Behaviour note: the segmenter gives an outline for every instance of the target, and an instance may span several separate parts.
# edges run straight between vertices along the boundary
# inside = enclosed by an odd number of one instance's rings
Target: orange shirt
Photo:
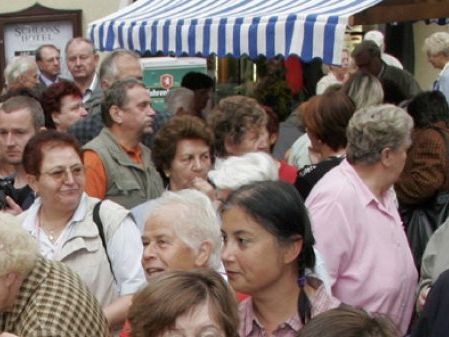
[[[106,172],[104,166],[100,157],[95,151],[91,150],[85,150],[83,153],[83,158],[85,169],[85,191],[89,196],[94,197],[101,199],[104,199],[106,195],[107,179]],[[141,165],[143,164],[142,157],[142,150],[140,145],[133,149],[129,149],[122,146],[121,147],[127,154],[132,161],[137,164]]]

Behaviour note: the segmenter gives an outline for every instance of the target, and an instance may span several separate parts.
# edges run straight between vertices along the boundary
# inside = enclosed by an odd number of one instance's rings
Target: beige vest
[[[156,198],[160,196],[163,190],[163,184],[160,176],[155,168],[151,159],[151,153],[150,149],[142,145],[142,159],[143,165],[141,166],[133,162],[126,153],[116,142],[110,130],[105,127],[98,136],[83,147],[83,149],[93,150],[98,154],[101,159],[106,172],[107,183],[105,198],[112,200],[125,207],[130,209],[148,200]]]
[[[119,296],[119,290],[112,274],[108,260],[97,227],[93,221],[93,208],[99,200],[95,198],[88,197],[87,211],[82,221],[72,225],[72,230],[68,239],[63,245],[60,251],[54,256],[54,260],[63,262],[79,275],[103,307],[115,301]],[[106,199],[101,205],[99,214],[102,221],[106,243],[110,240],[122,222],[129,213],[129,211],[117,204]],[[17,217],[22,222],[28,212],[24,212]]]

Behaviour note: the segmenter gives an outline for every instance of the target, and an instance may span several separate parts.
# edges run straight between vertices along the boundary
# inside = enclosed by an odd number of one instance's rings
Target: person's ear
[[[27,174],[26,175],[26,179],[28,184],[35,193],[38,193],[38,179],[35,175]]]
[[[393,165],[395,164],[392,157],[393,151],[391,148],[387,147],[383,149],[380,154],[380,161],[384,167],[389,168]]]
[[[293,238],[292,239],[287,246],[283,248],[283,261],[285,264],[289,264],[293,262],[297,259],[301,252],[303,248],[303,238],[299,235],[298,235]]]
[[[60,117],[59,119],[60,113],[56,112],[52,112],[51,115],[51,117],[55,125],[56,126],[60,125]]]
[[[97,53],[94,54],[95,65],[98,65],[99,61],[99,54]]]
[[[11,272],[7,274],[5,280],[7,289],[8,288],[9,288],[14,284],[18,277],[18,274],[14,272]]]
[[[114,105],[112,105],[109,110],[109,114],[110,114],[112,120],[117,124],[121,124],[123,121],[123,112],[118,106]]]
[[[196,255],[194,263],[195,267],[199,267],[198,268],[207,266],[207,264],[212,252],[212,244],[208,241],[203,241],[200,245],[200,246]]]

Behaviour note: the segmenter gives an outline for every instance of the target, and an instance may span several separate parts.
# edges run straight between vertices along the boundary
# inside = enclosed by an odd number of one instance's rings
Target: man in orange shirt
[[[152,162],[150,149],[140,143],[142,138],[145,134],[151,133],[155,115],[152,105],[149,92],[142,82],[133,78],[116,81],[106,92],[102,106],[102,118],[105,126],[98,136],[84,146],[85,150],[83,156],[86,169],[86,192],[91,196],[103,199],[110,199],[127,208],[131,208],[147,200],[159,197],[163,189],[162,181]]]

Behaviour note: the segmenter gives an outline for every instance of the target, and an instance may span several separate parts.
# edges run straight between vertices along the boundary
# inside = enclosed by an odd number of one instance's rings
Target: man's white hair
[[[235,190],[244,185],[259,181],[265,181],[267,180],[274,181],[279,179],[277,162],[268,154],[263,152],[253,152],[240,156],[231,156],[224,160],[220,163],[216,163],[216,168],[208,173],[208,177],[218,189],[226,189]]]

